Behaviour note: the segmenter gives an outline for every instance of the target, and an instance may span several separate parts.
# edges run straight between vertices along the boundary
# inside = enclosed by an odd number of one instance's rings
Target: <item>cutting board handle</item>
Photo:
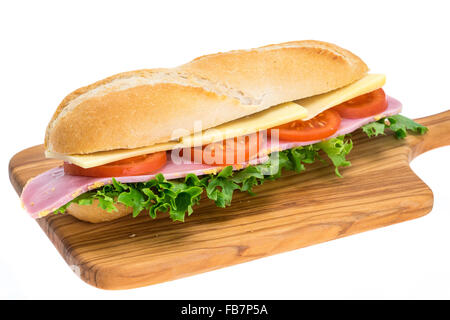
[[[419,155],[433,149],[441,147],[450,145],[450,110],[449,110],[430,116],[429,116],[414,120],[417,122],[427,127],[428,127],[429,131],[424,135],[411,135],[407,137],[407,142],[411,147],[412,151],[410,157],[410,161]]]

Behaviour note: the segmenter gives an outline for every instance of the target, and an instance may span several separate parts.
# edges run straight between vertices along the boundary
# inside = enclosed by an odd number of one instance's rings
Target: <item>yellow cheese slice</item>
[[[243,118],[228,122],[212,129],[206,130],[198,134],[194,134],[185,137],[178,141],[156,144],[151,146],[133,149],[123,149],[108,151],[104,151],[87,154],[68,155],[45,151],[45,157],[60,159],[69,162],[86,169],[102,165],[107,163],[151,153],[179,148],[197,146],[240,136],[277,126],[281,124],[306,117],[308,113],[304,107],[292,102],[287,102]]]
[[[90,154],[70,155],[61,154],[48,151],[45,151],[45,156],[48,158],[54,158],[63,160],[77,165],[83,168],[89,168],[120,160],[137,156],[147,154],[168,150],[175,148],[179,145],[179,142],[168,142],[145,147],[138,148],[132,149],[122,149],[107,151],[98,152]]]
[[[188,147],[206,144],[248,134],[273,127],[296,120],[307,120],[328,109],[350,99],[377,89],[382,87],[386,80],[385,75],[379,74],[370,74],[357,81],[345,87],[323,94],[291,102],[284,103],[246,117],[222,124],[216,127],[205,130],[200,133],[183,137],[178,141],[163,143],[151,146],[132,149],[125,149],[106,151],[83,155],[65,155],[46,151],[46,157],[60,159],[77,165],[84,168],[89,168],[124,159],[136,156],[183,147]]]
[[[89,168],[132,157],[146,154],[183,147],[189,147],[202,145],[226,139],[244,135],[286,123],[294,120],[303,118],[308,115],[307,110],[301,106],[292,102],[288,102],[270,108],[243,118],[238,119],[204,131],[181,138],[181,141],[171,142],[133,149],[124,149],[109,151],[98,152],[90,154],[80,155],[67,155],[45,151],[46,157],[60,159],[77,165],[83,168]]]
[[[380,88],[385,84],[386,78],[384,74],[369,74],[361,79],[351,84],[339,89],[326,93],[295,101],[297,103],[304,107],[308,110],[308,116],[301,120],[308,120],[314,117],[320,113],[334,106],[356,97]]]

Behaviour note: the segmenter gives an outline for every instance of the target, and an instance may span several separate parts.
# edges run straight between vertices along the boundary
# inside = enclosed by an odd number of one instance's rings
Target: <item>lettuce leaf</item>
[[[339,137],[338,138],[334,138],[318,143],[319,147],[325,152],[332,162],[335,167],[335,173],[337,176],[343,178],[339,171],[339,167],[344,167],[352,165],[349,161],[345,158],[349,153],[353,147],[353,142],[349,139],[345,141]]]
[[[284,170],[293,171],[300,173],[306,170],[305,164],[311,164],[318,160],[325,161],[322,155],[327,156],[335,168],[335,175],[342,177],[338,168],[350,166],[350,162],[346,158],[353,146],[352,140],[347,135],[334,138],[314,144],[271,153],[268,160],[261,164],[249,166],[239,171],[233,171],[232,166],[226,167],[217,174],[210,174],[199,177],[194,174],[188,174],[184,179],[180,179],[167,181],[162,174],[156,175],[154,179],[145,182],[124,184],[113,178],[111,184],[95,190],[89,191],[81,195],[57,209],[54,213],[64,213],[70,204],[91,205],[95,199],[99,201],[99,206],[109,212],[117,211],[117,203],[133,208],[133,218],[146,210],[151,218],[156,218],[158,212],[168,212],[170,217],[174,221],[184,221],[186,216],[193,214],[193,207],[198,204],[203,193],[219,207],[224,208],[230,205],[235,191],[247,192],[251,194],[254,187],[262,184],[267,180],[273,180],[279,178]],[[427,128],[405,117],[397,115],[384,118],[362,127],[362,129],[369,137],[381,134],[388,128],[394,132],[397,138],[404,138],[408,130],[421,134],[426,132]]]
[[[369,138],[372,137],[385,134],[386,125],[383,123],[376,122],[372,122],[362,127],[363,132],[365,132]]]
[[[389,129],[395,133],[395,137],[399,139],[403,139],[407,136],[408,132],[406,131],[411,131],[418,134],[424,134],[429,130],[424,126],[419,124],[414,121],[413,120],[401,115],[395,115],[391,116],[385,117],[377,121],[368,124],[362,127],[362,130],[370,137],[377,136],[381,134],[385,135],[385,130]]]

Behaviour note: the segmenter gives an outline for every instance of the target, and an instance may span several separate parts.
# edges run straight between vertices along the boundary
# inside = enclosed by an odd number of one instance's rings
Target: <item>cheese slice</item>
[[[320,113],[330,108],[353,98],[380,88],[384,85],[386,79],[384,74],[370,74],[357,81],[344,87],[330,92],[307,98],[277,105],[263,111],[205,130],[200,133],[195,133],[191,135],[183,137],[178,141],[173,141],[140,148],[130,149],[123,149],[99,152],[82,155],[67,155],[46,151],[45,153],[46,157],[60,159],[77,165],[84,168],[89,168],[132,157],[162,151],[170,150],[182,147],[189,147],[208,144],[226,139],[248,134],[273,127],[296,120],[308,120]]]
[[[71,155],[61,154],[48,151],[45,151],[45,156],[48,158],[54,158],[66,161],[67,162],[75,164],[83,168],[89,168],[124,159],[146,154],[169,150],[176,148],[180,143],[176,141],[174,142],[170,142],[152,145],[152,146],[138,148],[132,149],[122,149],[107,151],[98,152],[89,154]]]
[[[308,110],[308,116],[301,120],[308,120],[314,117],[320,113],[330,108],[356,97],[370,92],[380,88],[386,83],[386,77],[382,74],[369,74],[361,79],[353,83],[342,88],[337,89],[330,92],[294,101],[304,107]]]
[[[288,102],[270,108],[261,112],[223,124],[219,126],[186,136],[179,141],[157,144],[150,146],[132,149],[123,149],[108,151],[98,152],[90,154],[68,155],[45,151],[46,158],[57,158],[77,165],[83,168],[89,168],[132,157],[162,151],[195,146],[199,146],[252,133],[257,131],[266,129],[286,123],[297,119],[301,119],[307,116],[308,112],[304,107],[292,102]]]

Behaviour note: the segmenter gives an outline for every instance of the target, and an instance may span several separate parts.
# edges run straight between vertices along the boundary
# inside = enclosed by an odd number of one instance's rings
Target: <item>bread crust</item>
[[[46,130],[45,145],[48,151],[64,154],[83,154],[109,150],[135,148],[166,142],[170,139],[179,137],[173,132],[180,129],[185,135],[193,133],[195,121],[201,121],[204,130],[263,110],[280,103],[300,99],[340,88],[363,77],[368,71],[366,64],[354,54],[333,44],[318,41],[308,40],[271,45],[249,50],[240,50],[203,56],[188,63],[172,69],[156,69],[132,71],[118,74],[72,92],[59,105]]]
[[[110,221],[129,215],[133,212],[132,208],[119,203],[114,204],[118,210],[118,211],[107,212],[107,211],[98,206],[98,200],[94,199],[92,205],[80,205],[76,203],[70,204],[66,211],[69,214],[80,220],[92,223],[98,223]]]

